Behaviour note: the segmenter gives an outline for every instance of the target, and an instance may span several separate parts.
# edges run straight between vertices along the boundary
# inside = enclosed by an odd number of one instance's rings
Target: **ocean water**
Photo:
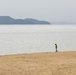
[[[76,49],[76,25],[0,25],[0,54],[14,54],[27,53],[42,52],[54,52],[55,50],[54,44],[56,44],[54,43],[58,44],[58,51],[75,51]]]

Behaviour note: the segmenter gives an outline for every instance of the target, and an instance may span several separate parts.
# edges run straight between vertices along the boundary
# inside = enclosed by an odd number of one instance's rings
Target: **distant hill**
[[[51,22],[52,25],[76,25],[76,23],[72,22],[68,22],[64,21],[65,22],[61,21],[59,22]]]
[[[0,16],[0,24],[51,24],[49,22],[45,21],[41,21],[34,19],[29,18],[23,19],[15,19],[9,16]]]

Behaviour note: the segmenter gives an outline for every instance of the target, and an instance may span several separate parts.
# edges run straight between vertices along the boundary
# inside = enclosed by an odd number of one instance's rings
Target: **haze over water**
[[[76,25],[0,25],[0,54],[12,54],[23,53],[27,53],[42,52],[53,52],[55,51],[54,44],[57,43],[58,45],[58,51],[65,51],[72,50],[70,51],[76,50]]]

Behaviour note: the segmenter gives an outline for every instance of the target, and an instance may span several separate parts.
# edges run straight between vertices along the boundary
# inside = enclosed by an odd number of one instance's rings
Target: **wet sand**
[[[25,54],[21,54],[5,55],[0,55],[0,75],[76,75],[76,52],[74,51],[69,51],[67,52],[51,52],[37,53]]]

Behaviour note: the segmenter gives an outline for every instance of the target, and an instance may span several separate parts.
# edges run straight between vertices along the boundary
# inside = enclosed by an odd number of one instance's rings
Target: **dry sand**
[[[76,52],[74,51],[72,52],[56,52],[58,53],[54,52],[50,52],[40,53],[24,54],[20,54],[8,55],[0,55],[0,75],[76,75]]]

